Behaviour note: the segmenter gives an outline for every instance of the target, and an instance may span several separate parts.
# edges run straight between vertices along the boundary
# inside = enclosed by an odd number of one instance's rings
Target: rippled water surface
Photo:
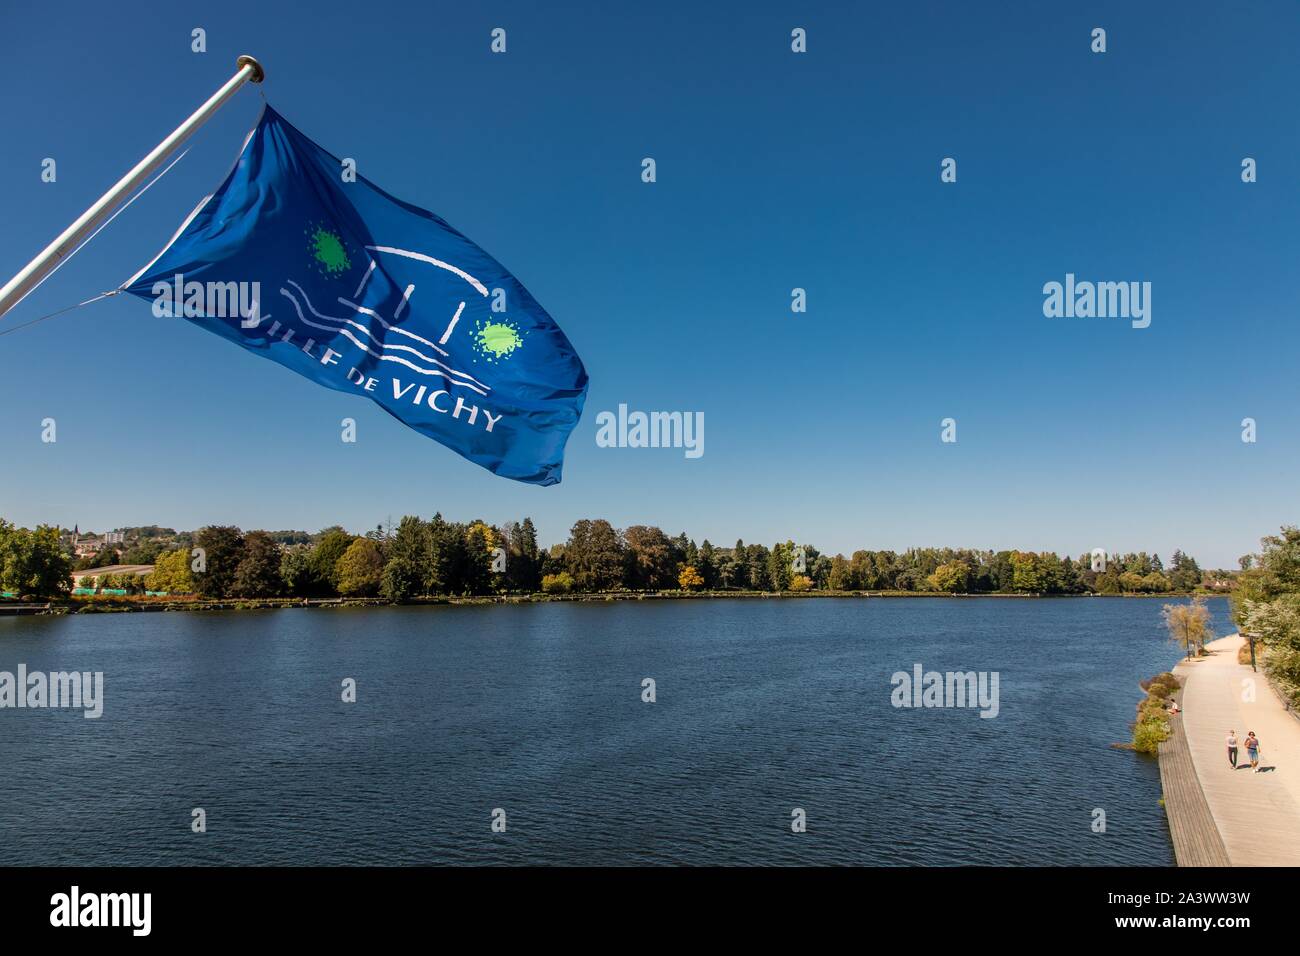
[[[764,599],[220,613],[160,613],[0,619],[0,669],[104,671],[106,703],[99,721],[69,711],[0,709],[0,863],[127,864],[555,864],[1172,864],[1155,761],[1108,747],[1127,736],[1141,678],[1173,665],[1178,653],[1163,641],[1159,599],[990,599]],[[917,663],[926,669],[999,672],[1000,714],[981,720],[975,710],[893,708],[890,676]],[[807,811],[807,833],[791,833],[791,809]],[[190,832],[194,807],[207,811],[207,833]],[[356,679],[358,702],[341,701],[341,680]],[[657,703],[641,702],[644,678],[656,681]],[[506,811],[506,833],[490,830],[495,807]],[[1092,832],[1093,808],[1106,811],[1106,833]],[[1217,627],[1226,631],[1226,602],[1214,601]]]

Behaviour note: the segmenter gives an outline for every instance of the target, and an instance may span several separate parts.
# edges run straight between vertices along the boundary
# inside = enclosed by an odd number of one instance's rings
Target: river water
[[[104,674],[103,716],[90,720],[74,709],[0,709],[0,864],[539,864],[1172,865],[1155,760],[1108,746],[1127,739],[1140,679],[1175,664],[1179,652],[1164,641],[1159,599],[748,599],[205,613],[146,613],[0,619],[0,671],[100,671]],[[924,670],[997,674],[997,716],[981,719],[979,707],[894,707],[891,675]],[[1211,601],[1219,634],[1229,632],[1226,601]],[[206,833],[192,832],[195,808],[205,811]],[[343,701],[346,679],[356,681],[356,702]],[[801,810],[807,831],[792,832]]]

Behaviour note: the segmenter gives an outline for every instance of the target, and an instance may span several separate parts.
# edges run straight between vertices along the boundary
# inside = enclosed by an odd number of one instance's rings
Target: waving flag
[[[544,485],[560,482],[565,442],[581,415],[588,382],[584,366],[563,331],[520,283],[492,257],[436,215],[398,200],[357,175],[344,182],[344,166],[267,106],[226,181],[194,211],[161,254],[128,282],[125,291],[153,301],[155,314],[179,316],[332,389],[367,396],[404,423],[501,476]]]

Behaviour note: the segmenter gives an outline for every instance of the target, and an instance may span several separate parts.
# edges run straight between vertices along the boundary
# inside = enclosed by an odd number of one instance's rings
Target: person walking
[[[1260,746],[1259,741],[1253,731],[1248,733],[1245,743],[1247,749],[1250,765],[1255,772],[1259,772],[1259,752]]]
[[[1235,735],[1235,730],[1230,730],[1226,738],[1227,754],[1230,765],[1234,771],[1237,767],[1238,741]]]

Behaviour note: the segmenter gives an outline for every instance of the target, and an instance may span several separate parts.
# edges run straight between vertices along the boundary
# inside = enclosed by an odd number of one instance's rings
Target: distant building
[[[125,533],[121,531],[109,532],[101,535],[80,533],[79,527],[75,526],[66,539],[76,558],[85,557],[98,553],[107,547],[125,544]]]

